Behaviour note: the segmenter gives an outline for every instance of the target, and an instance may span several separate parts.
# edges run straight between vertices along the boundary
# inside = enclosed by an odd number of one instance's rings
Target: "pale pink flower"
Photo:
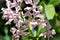
[[[37,5],[39,1],[40,0],[32,0],[34,1],[30,0],[24,0],[26,4]]]
[[[52,35],[55,35],[56,33],[54,29],[52,29]]]
[[[24,0],[26,4],[32,4],[32,0]]]
[[[17,29],[13,27],[10,29],[10,33],[11,32],[14,34],[15,33]]]

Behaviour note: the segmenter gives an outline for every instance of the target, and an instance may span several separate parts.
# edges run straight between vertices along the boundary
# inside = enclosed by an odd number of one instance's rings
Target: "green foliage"
[[[32,28],[32,24],[30,22],[29,26],[29,30],[32,30],[30,31],[34,30]]]
[[[50,4],[48,5],[45,4],[44,6],[45,8],[45,12],[48,20],[53,19],[55,15],[56,11],[55,13],[55,9],[54,6]]]
[[[5,40],[10,40],[10,38],[8,34],[8,30],[7,26],[4,26],[5,28],[4,27],[5,37],[4,36]]]
[[[53,4],[55,6],[59,4],[60,2],[60,0],[50,0],[49,4]]]
[[[22,40],[29,40],[29,38],[27,37],[23,37]]]

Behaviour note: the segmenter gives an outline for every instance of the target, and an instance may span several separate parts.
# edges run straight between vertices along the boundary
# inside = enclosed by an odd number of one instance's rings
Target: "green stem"
[[[48,36],[48,40],[50,39]]]
[[[36,38],[36,40],[39,40],[39,38]]]
[[[6,26],[4,30],[5,30],[5,40],[10,40],[10,38],[8,34],[8,28]]]

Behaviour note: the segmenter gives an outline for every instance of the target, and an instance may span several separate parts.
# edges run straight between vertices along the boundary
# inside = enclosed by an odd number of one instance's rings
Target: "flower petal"
[[[40,0],[33,0],[34,5],[37,5],[39,1]]]
[[[32,0],[24,0],[26,4],[32,4]]]

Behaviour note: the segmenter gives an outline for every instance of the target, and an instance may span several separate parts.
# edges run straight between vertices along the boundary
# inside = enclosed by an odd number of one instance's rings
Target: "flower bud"
[[[52,35],[55,35],[56,33],[54,29],[52,29]]]
[[[15,33],[17,29],[13,27],[13,28],[10,29],[10,33],[11,32],[14,34]]]

